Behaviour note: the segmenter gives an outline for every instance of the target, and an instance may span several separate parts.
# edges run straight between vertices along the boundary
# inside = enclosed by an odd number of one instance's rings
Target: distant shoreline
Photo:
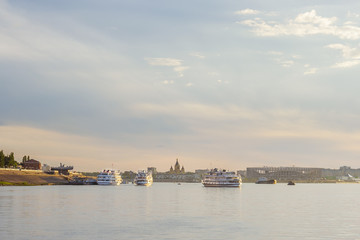
[[[72,185],[69,181],[67,176],[60,175],[56,174],[52,175],[44,173],[40,171],[25,170],[13,169],[2,169],[0,172],[0,186],[30,186],[53,185]],[[300,181],[293,180],[293,182],[298,183],[330,183],[337,184],[356,183],[360,183],[353,181],[342,181],[332,180],[320,179],[318,180],[298,180]],[[174,183],[178,182],[187,183],[200,183],[200,181],[194,181],[175,179],[154,179],[154,182],[170,182]],[[248,179],[244,178],[242,183],[254,183],[257,181],[253,179]],[[277,183],[288,183],[288,180],[278,180]]]

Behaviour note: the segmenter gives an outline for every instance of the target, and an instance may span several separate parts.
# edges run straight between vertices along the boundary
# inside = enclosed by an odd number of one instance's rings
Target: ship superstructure
[[[97,177],[97,184],[100,185],[120,185],[122,182],[122,178],[120,174],[120,171],[116,170],[108,169],[104,169]]]
[[[152,172],[151,171],[139,170],[134,180],[134,182],[136,185],[145,186],[150,186],[153,182]]]
[[[216,168],[211,170],[203,177],[202,184],[206,187],[240,187],[240,186],[242,182],[240,175],[238,175],[234,172],[232,172],[224,170],[220,170]]]

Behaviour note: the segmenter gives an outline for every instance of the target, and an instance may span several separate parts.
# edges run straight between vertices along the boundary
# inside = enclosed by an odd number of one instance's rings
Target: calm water
[[[49,186],[27,187],[0,187],[0,239],[56,239],[205,239],[335,239],[360,239],[360,184],[299,184],[290,187],[285,184],[267,185],[243,184],[241,188],[205,188],[200,184],[155,183],[150,187],[141,187],[132,185],[110,186]]]

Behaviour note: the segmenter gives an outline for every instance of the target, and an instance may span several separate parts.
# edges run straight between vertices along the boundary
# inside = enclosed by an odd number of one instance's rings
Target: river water
[[[151,187],[143,187],[126,184],[119,186],[68,186],[0,187],[0,239],[32,240],[47,239],[177,239],[324,239],[360,239],[360,184],[298,184],[294,186],[283,184],[268,185],[242,184],[241,188],[206,188],[199,184],[154,183]]]

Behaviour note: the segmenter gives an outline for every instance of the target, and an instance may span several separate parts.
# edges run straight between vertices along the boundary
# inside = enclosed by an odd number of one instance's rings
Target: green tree
[[[25,156],[23,156],[22,161],[22,163],[25,163],[27,161],[27,157]]]
[[[12,151],[8,157],[9,161],[8,159],[8,166],[11,167],[17,167],[18,164],[15,160],[14,154]]]
[[[3,168],[5,167],[5,156],[3,152],[3,150],[1,150],[0,153],[0,167]]]
[[[8,169],[10,160],[9,156],[5,156],[5,162],[4,165],[6,169],[7,167]]]

